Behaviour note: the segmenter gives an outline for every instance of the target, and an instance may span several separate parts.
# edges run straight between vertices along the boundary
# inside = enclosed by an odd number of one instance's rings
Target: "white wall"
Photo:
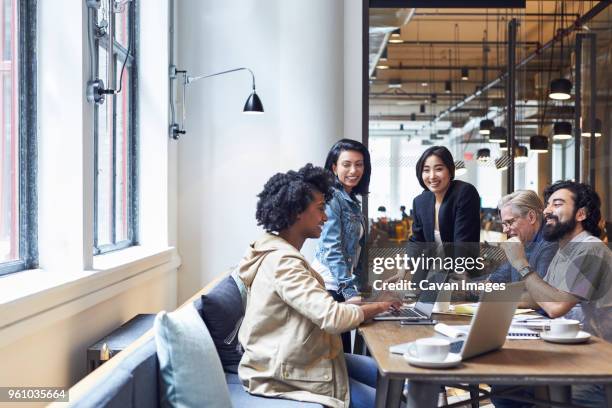
[[[262,233],[254,218],[256,198],[266,180],[276,172],[299,168],[309,161],[322,166],[328,150],[335,141],[344,136],[346,98],[360,98],[361,86],[360,80],[361,54],[354,49],[345,57],[345,8],[359,18],[358,26],[352,25],[349,32],[357,31],[354,46],[361,48],[361,2],[346,2],[342,0],[231,0],[220,2],[209,0],[181,0],[177,5],[178,66],[195,75],[243,66],[251,68],[256,74],[258,91],[266,112],[263,116],[242,115],[241,110],[249,91],[250,81],[248,73],[239,72],[190,84],[187,97],[188,117],[186,124],[187,134],[179,141],[178,196],[178,247],[183,261],[179,276],[179,300],[184,299],[228,267],[238,262],[249,243]],[[350,106],[351,120],[359,120],[361,107],[360,102]],[[359,78],[357,83],[350,84],[356,95],[347,92],[346,78]],[[312,242],[303,251],[312,254]],[[353,127],[350,133],[360,132],[360,127]],[[349,134],[354,138],[360,138],[360,134]]]

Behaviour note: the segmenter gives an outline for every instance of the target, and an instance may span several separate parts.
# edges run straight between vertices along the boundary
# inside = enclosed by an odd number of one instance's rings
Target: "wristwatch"
[[[522,268],[518,270],[519,275],[520,275],[522,280],[524,280],[530,273],[534,272],[530,265],[527,265]]]

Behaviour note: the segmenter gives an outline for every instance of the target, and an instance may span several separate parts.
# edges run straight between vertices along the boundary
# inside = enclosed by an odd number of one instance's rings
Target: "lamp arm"
[[[237,68],[220,72],[212,74],[207,75],[203,75],[192,77],[193,76],[188,76],[186,80],[186,84],[189,84],[198,80],[215,76],[217,76],[225,74],[242,70],[247,70],[251,74],[252,80],[252,86],[254,91],[255,89],[255,78],[254,74],[251,69],[244,67],[239,67],[241,68]]]

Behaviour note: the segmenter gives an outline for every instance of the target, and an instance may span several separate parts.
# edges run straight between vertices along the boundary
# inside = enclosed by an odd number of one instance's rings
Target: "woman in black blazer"
[[[442,146],[434,146],[427,149],[422,155],[417,163],[416,174],[420,184],[425,190],[413,200],[413,219],[412,234],[410,241],[416,243],[437,243],[439,247],[443,245],[452,250],[445,250],[446,255],[462,256],[471,255],[476,250],[480,237],[480,198],[475,186],[459,180],[454,180],[455,167],[453,158],[448,149]]]
[[[475,186],[459,180],[454,180],[455,168],[453,157],[447,148],[442,146],[434,146],[427,149],[418,160],[416,167],[416,173],[419,183],[425,190],[413,200],[413,211],[414,217],[411,241],[416,242],[436,242],[436,232],[439,231],[441,243],[480,242],[480,198]]]

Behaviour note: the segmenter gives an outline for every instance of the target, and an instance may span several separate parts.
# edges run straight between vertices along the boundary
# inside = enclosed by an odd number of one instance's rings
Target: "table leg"
[[[365,342],[362,335],[360,334],[358,330],[356,330],[355,333],[355,337],[353,350],[353,354],[366,355],[366,347]]]
[[[375,408],[400,408],[401,397],[405,380],[401,379],[391,379],[388,377],[382,376],[379,371],[377,379],[376,393]]]
[[[412,408],[435,407],[438,401],[438,395],[440,391],[440,385],[417,381],[409,381],[408,385],[407,408]]]
[[[562,385],[557,385],[553,386],[548,386],[549,390],[549,397],[551,402],[562,402],[571,403],[571,386],[567,385],[568,386]]]

